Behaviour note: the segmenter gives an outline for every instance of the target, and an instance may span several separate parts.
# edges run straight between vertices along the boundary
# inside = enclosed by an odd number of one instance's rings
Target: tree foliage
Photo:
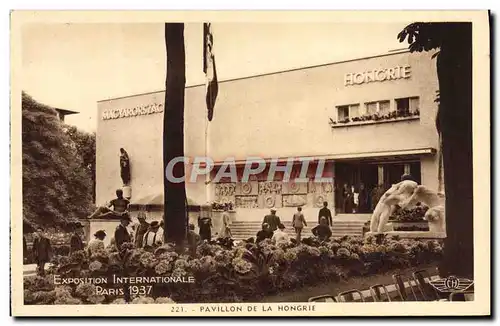
[[[83,166],[92,182],[92,199],[95,203],[95,173],[96,151],[96,137],[95,133],[88,133],[80,130],[75,126],[65,125],[65,131],[71,139],[74,145],[74,148],[82,160]]]
[[[88,174],[86,169],[74,143],[64,129],[64,125],[59,120],[54,109],[46,105],[39,103],[23,91],[22,98],[22,122],[23,186],[23,219],[25,224],[33,226],[38,225],[52,227],[64,227],[79,218],[85,217],[92,211],[92,181]]]

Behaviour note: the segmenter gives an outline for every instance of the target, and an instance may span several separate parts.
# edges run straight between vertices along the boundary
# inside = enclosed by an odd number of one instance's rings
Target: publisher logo
[[[469,288],[473,285],[473,281],[468,279],[462,278],[458,278],[455,276],[448,276],[450,277],[442,278],[429,283],[437,290],[441,292],[463,292]]]

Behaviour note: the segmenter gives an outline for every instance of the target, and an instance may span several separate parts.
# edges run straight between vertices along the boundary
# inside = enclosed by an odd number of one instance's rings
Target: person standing
[[[328,202],[324,201],[326,202],[323,202],[323,207],[319,210],[318,219],[318,224],[320,224],[322,216],[323,218],[324,216],[329,226],[332,226],[333,224],[332,215],[330,209],[328,209]]]
[[[358,212],[361,213],[368,213],[368,194],[366,190],[365,186],[362,182],[359,187],[359,199]]]
[[[144,212],[140,212],[137,217],[139,222],[136,229],[135,233],[135,237],[134,244],[136,248],[142,248],[144,235],[149,229],[150,225],[147,221],[146,223],[147,216]]]
[[[82,238],[81,240],[81,235],[83,232],[83,225],[79,222],[77,222],[74,227],[74,232],[70,240],[70,254],[77,251],[85,249],[84,248],[84,244]]]
[[[262,228],[261,230],[257,232],[256,238],[256,242],[257,244],[266,239],[272,239],[273,235],[273,234],[272,230],[271,232],[269,226],[267,223],[263,223],[265,224],[262,224]]]
[[[103,242],[106,236],[106,234],[104,230],[98,230],[94,235],[95,239],[91,240],[88,245],[87,249],[89,256],[91,256],[96,253],[102,250],[105,250],[104,242]]]
[[[191,223],[189,225],[189,230],[187,236],[188,244],[190,251],[191,255],[194,257],[196,254],[196,250],[198,245],[200,241],[200,237],[195,231],[195,225]]]
[[[199,234],[202,241],[207,240],[207,241],[211,241],[211,230],[213,226],[212,221],[210,217],[202,217],[204,218],[199,217],[198,220]]]
[[[35,262],[37,265],[37,274],[41,276],[45,276],[45,264],[51,260],[52,256],[52,249],[51,244],[49,239],[45,236],[44,229],[40,227],[38,227],[34,235],[35,237],[33,244],[33,255]]]
[[[353,194],[350,187],[346,184],[344,186],[344,213],[349,213],[347,214],[353,213],[354,203],[354,199]]]
[[[129,233],[127,229],[128,225],[132,222],[130,218],[127,213],[127,215],[123,215],[120,220],[120,223],[115,230],[114,238],[115,242],[116,248],[120,251],[122,244],[132,241]]]
[[[270,211],[270,215],[267,215],[264,217],[263,224],[266,223],[269,225],[270,231],[274,232],[275,231],[277,230],[280,223],[281,223],[280,218],[276,215],[276,211],[275,209],[271,209]]]
[[[359,211],[359,191],[356,187],[352,186],[351,188],[351,192],[353,195],[353,208],[352,212],[354,213],[358,213]]]
[[[336,185],[335,190],[335,207],[336,213],[344,213],[344,198],[345,194],[344,187],[343,189],[340,185]]]
[[[147,247],[154,248],[159,246],[162,244],[163,234],[160,230],[160,225],[158,221],[154,221],[152,222],[151,222],[149,230],[145,233],[143,239],[143,243],[142,243],[144,248],[149,248]]]
[[[221,217],[222,221],[222,223],[220,233],[220,238],[231,238],[230,223],[230,217],[228,211],[228,207],[226,204],[224,207],[224,210]]]
[[[301,234],[304,227],[305,226],[307,226],[304,216],[302,212],[302,208],[301,207],[297,207],[297,211],[293,216],[292,225],[294,228],[296,235],[296,241],[299,242],[301,241]]]

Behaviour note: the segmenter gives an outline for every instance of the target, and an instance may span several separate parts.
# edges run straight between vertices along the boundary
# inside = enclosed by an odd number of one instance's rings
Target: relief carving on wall
[[[312,194],[316,193],[316,183],[313,181],[309,181],[308,184],[308,193],[314,193]]]
[[[230,203],[228,202],[234,203],[235,201],[235,197],[234,199],[236,184],[234,183],[217,183],[219,184],[215,184],[215,201],[220,204],[225,203]]]
[[[218,196],[226,197],[229,196],[233,196],[235,193],[236,184],[234,183],[219,183],[215,185],[215,195]]]
[[[320,183],[311,181],[309,183],[309,193],[313,195],[313,205],[316,207],[323,207],[323,202],[327,201],[331,206],[333,202],[333,183],[329,182],[324,182]]]
[[[259,182],[259,195],[276,194],[281,194],[282,192],[282,182],[271,181],[269,182]]]
[[[273,195],[266,195],[264,198],[264,206],[267,208],[271,208],[275,207],[275,196]]]
[[[302,206],[306,205],[307,201],[307,195],[303,194],[295,195],[297,194],[291,194],[287,195],[283,195],[283,206],[286,207],[295,207]]]
[[[307,183],[303,183],[291,181],[283,184],[283,193],[286,194],[306,194],[308,191]]]
[[[315,197],[315,203],[314,203],[316,207],[323,207],[323,203],[329,200],[326,200],[326,196],[325,196],[322,194],[317,194]]]
[[[252,184],[250,183],[242,183],[241,186],[241,193],[244,195],[250,195],[252,192]]]
[[[258,208],[258,197],[256,196],[236,196],[235,201],[235,206],[238,208]]]
[[[332,193],[333,191],[333,184],[329,182],[325,183],[321,183],[322,192],[325,193]]]

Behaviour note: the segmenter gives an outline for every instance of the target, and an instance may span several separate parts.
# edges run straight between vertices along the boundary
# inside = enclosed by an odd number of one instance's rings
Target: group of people
[[[376,185],[371,189],[367,189],[365,185],[361,182],[358,186],[350,185],[345,183],[342,188],[336,190],[335,198],[336,202],[336,209],[338,213],[359,213],[364,214],[371,213],[375,208],[380,199],[384,195],[385,190],[383,185]]]
[[[44,275],[45,271],[45,265],[53,258],[53,250],[51,242],[46,232],[43,227],[37,227],[33,233],[33,241],[31,251],[28,248],[26,237],[23,235],[23,259],[26,264],[30,255],[37,266],[37,274]],[[70,239],[70,254],[73,252],[84,249],[85,245],[82,239],[83,233],[83,225],[78,222],[73,227],[73,232]]]
[[[271,239],[273,243],[286,242],[290,240],[288,235],[285,231],[285,226],[277,215],[275,209],[271,209],[270,214],[264,217],[261,230],[256,234],[256,242],[258,243],[266,239]],[[332,214],[328,207],[328,203],[324,201],[323,205],[318,214],[318,225],[311,229],[314,236],[318,237],[322,241],[326,240],[332,236],[331,227],[333,223]],[[301,207],[299,206],[293,216],[292,221],[292,226],[294,230],[296,243],[301,241],[303,228],[308,226]]]
[[[212,219],[207,216],[200,216],[198,219],[199,234],[201,241],[205,240],[210,241],[212,238],[212,230],[213,226]],[[220,230],[216,234],[218,238],[231,238],[232,236],[230,226],[231,222],[230,217],[228,212],[229,208],[228,206],[224,206],[224,210],[221,216],[221,223]]]

